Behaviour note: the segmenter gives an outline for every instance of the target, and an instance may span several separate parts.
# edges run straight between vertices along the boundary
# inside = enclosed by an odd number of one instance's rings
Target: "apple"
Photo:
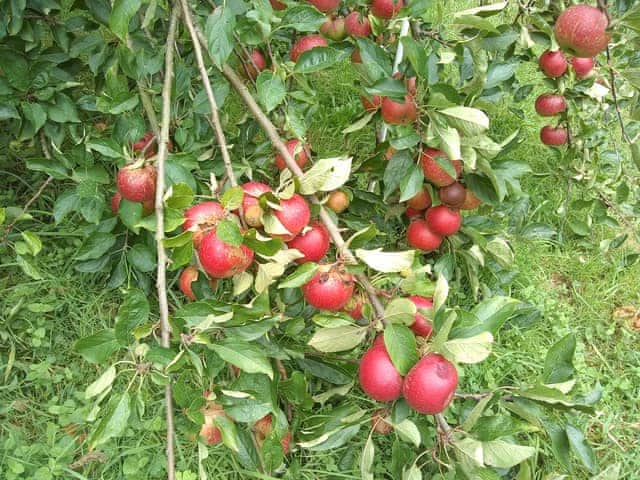
[[[361,102],[364,108],[368,112],[373,112],[377,110],[381,107],[382,103],[382,97],[377,95],[373,95],[370,100],[366,96],[361,96]]]
[[[403,381],[402,377],[393,364],[382,339],[382,341],[374,344],[370,349],[365,352],[360,360],[359,369],[359,380],[362,390],[371,398],[378,401],[393,401],[399,398],[402,392]]]
[[[428,191],[423,188],[415,195],[407,201],[407,206],[412,209],[420,211],[429,208],[432,204],[432,200],[430,195]]]
[[[461,160],[455,160],[451,161],[445,153],[440,150],[427,147],[423,149],[421,156],[421,161],[425,179],[437,187],[443,187],[453,183],[457,180],[448,173],[437,163],[439,162],[443,163],[450,162],[458,177],[462,170],[462,164]]]
[[[328,12],[333,10],[337,8],[340,4],[340,0],[306,0],[310,3],[320,11],[324,12]]]
[[[220,443],[222,440],[222,436],[221,432],[215,424],[214,419],[219,416],[225,416],[225,414],[222,406],[212,402],[208,402],[206,407],[203,409],[204,421],[199,434],[206,445],[212,445]]]
[[[450,185],[440,188],[438,193],[441,203],[447,206],[454,208],[459,208],[463,205],[466,198],[466,190],[463,185],[457,182],[455,182]]]
[[[242,211],[243,217],[248,226],[257,228],[262,226],[262,220],[263,210],[259,203],[259,197],[265,193],[271,192],[271,187],[261,182],[252,181],[241,185],[244,193],[242,203]]]
[[[478,207],[482,203],[471,190],[467,188],[466,190],[466,194],[464,203],[460,207],[461,209],[466,210],[472,210]]]
[[[262,52],[258,49],[254,49],[250,54],[250,60],[246,64],[246,71],[249,77],[254,80],[257,78],[259,72],[263,71],[266,67],[266,60]]]
[[[562,95],[550,93],[539,95],[535,102],[535,111],[541,116],[553,116],[566,111],[566,100]]]
[[[272,415],[268,414],[260,419],[256,422],[253,428],[256,433],[256,439],[260,445],[264,440],[264,439],[270,435],[272,426]],[[283,437],[280,441],[281,446],[285,455],[289,453],[290,449],[291,433],[288,429]]]
[[[390,19],[398,13],[403,6],[403,0],[373,0],[371,4],[371,13],[375,16],[379,18],[386,19]]]
[[[184,214],[185,221],[183,223],[182,227],[184,231],[189,231],[193,232],[193,242],[196,249],[199,245],[203,234],[216,226],[218,222],[226,216],[224,209],[219,203],[210,201],[197,204],[187,209]]]
[[[294,260],[299,264],[309,262],[316,262],[322,259],[326,254],[330,246],[330,238],[329,233],[325,226],[319,222],[313,222],[307,230],[297,236],[292,240],[288,242],[288,247],[299,250],[305,257]]]
[[[351,316],[355,320],[360,320],[363,316],[363,309],[365,302],[365,300],[362,293],[358,292],[353,295],[351,299],[347,303],[343,309],[344,312]]]
[[[584,57],[573,57],[570,62],[577,78],[580,79],[587,78],[592,74],[595,63],[594,58]]]
[[[146,202],[155,200],[155,194],[157,173],[155,167],[150,165],[140,167],[130,166],[126,166],[120,169],[117,174],[117,188],[122,197],[133,202]]]
[[[300,194],[294,194],[290,199],[280,199],[280,209],[274,209],[273,213],[283,226],[290,234],[272,234],[272,237],[281,239],[286,242],[293,240],[309,223],[311,217],[311,213],[308,205],[305,199]]]
[[[340,41],[345,39],[347,35],[345,24],[345,18],[341,16],[331,16],[320,26],[319,30],[324,36],[332,40],[336,41]]]
[[[325,47],[329,45],[326,40],[321,34],[311,34],[300,38],[293,46],[291,49],[290,56],[292,61],[296,62],[301,54],[306,51],[310,50],[317,47]]]
[[[353,37],[368,37],[371,33],[371,27],[368,19],[366,15],[363,15],[358,12],[352,11],[345,19],[345,28],[348,34]]]
[[[571,6],[562,12],[556,21],[554,31],[556,39],[561,48],[568,50],[578,56],[583,57],[592,57],[605,50],[611,37],[606,30],[608,26],[608,20],[606,14],[598,8],[582,4]]]
[[[542,142],[546,145],[553,146],[560,146],[566,144],[568,140],[568,130],[563,127],[555,127],[546,125],[542,128],[540,132],[540,138]]]
[[[350,203],[350,199],[347,193],[341,190],[336,190],[330,193],[325,203],[326,206],[337,214],[341,213],[348,208]]]
[[[453,399],[458,382],[458,375],[455,366],[439,354],[430,353],[419,360],[412,368],[404,379],[403,390],[403,395],[410,407],[419,413],[432,415],[440,413],[446,409]]]
[[[414,317],[414,322],[409,326],[415,335],[425,337],[427,338],[431,336],[433,328],[431,322],[418,310]],[[408,298],[410,299],[418,309],[433,309],[433,300],[430,298],[419,296],[412,296]]]
[[[567,71],[567,62],[564,54],[560,51],[553,51],[547,50],[539,57],[539,65],[544,74],[552,78],[556,78],[561,76]]]
[[[416,121],[417,117],[417,106],[412,95],[406,95],[404,101],[405,102],[397,102],[387,97],[383,97],[382,101],[381,112],[383,120],[387,123],[393,125],[409,125]]]
[[[326,264],[321,264],[315,274],[307,283],[302,286],[302,291],[305,298],[308,303],[316,308],[332,311],[338,311],[344,308],[353,295],[355,285],[353,275],[339,266],[334,266]]]
[[[301,169],[308,163],[309,159],[307,152],[310,147],[306,144],[302,144],[298,139],[291,139],[285,144],[288,152],[294,159],[296,163]],[[275,164],[280,171],[287,167],[283,156],[279,153],[277,153],[275,159]]]
[[[409,207],[408,206],[405,210],[404,214],[410,219],[412,219],[423,216],[424,212],[423,210],[419,210]]]
[[[287,6],[287,5],[277,0],[269,0],[269,1],[271,5],[274,10],[282,10],[288,7]]]
[[[455,234],[460,228],[462,222],[462,218],[459,210],[450,208],[444,205],[439,205],[428,209],[425,215],[425,220],[430,230],[443,237]]]
[[[198,257],[203,268],[211,277],[218,278],[226,278],[231,277],[246,270],[253,260],[254,252],[244,245],[237,246],[228,244],[219,239],[214,228],[203,235],[198,248]]]
[[[407,229],[407,241],[410,246],[427,252],[433,251],[438,249],[443,241],[442,236],[435,233],[429,226],[425,220],[422,219],[412,220]]]

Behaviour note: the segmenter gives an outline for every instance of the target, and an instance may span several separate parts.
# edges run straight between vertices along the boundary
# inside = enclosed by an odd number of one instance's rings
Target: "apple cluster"
[[[547,50],[539,57],[539,67],[546,76],[553,79],[558,79],[566,74],[570,64],[576,79],[580,80],[588,77],[592,74],[595,63],[595,56],[607,48],[610,37],[606,30],[608,26],[608,20],[606,14],[599,9],[588,5],[581,4],[572,6],[563,11],[557,19],[554,27],[555,39],[561,50]],[[545,93],[536,98],[535,109],[540,116],[549,117],[564,114],[567,109],[567,103],[565,97],[559,93]],[[570,133],[565,122],[557,125],[546,125],[541,129],[540,138],[545,145],[554,146],[560,146],[567,143]]]

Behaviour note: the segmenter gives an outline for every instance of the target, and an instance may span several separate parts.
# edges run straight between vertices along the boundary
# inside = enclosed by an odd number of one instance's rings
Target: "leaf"
[[[414,196],[423,189],[424,175],[423,168],[419,165],[414,164],[410,170],[400,182],[400,197],[399,202],[403,202],[408,200]]]
[[[111,386],[116,377],[116,368],[112,365],[105,370],[100,377],[87,387],[85,393],[85,397],[88,399],[101,394],[111,388]]]
[[[405,54],[419,78],[426,79],[428,75],[427,70],[428,61],[426,49],[410,36],[404,36],[400,38],[405,51]],[[455,159],[460,157],[451,157]]]
[[[367,113],[362,117],[347,127],[344,128],[341,133],[344,134],[352,133],[360,130],[366,126],[371,120],[377,112],[373,111],[368,113]]]
[[[149,272],[153,271],[157,268],[156,251],[147,245],[139,243],[133,246],[127,253],[127,262],[141,272]]]
[[[308,5],[294,5],[285,9],[285,14],[282,20],[281,28],[290,26],[299,32],[317,32],[321,24],[324,23],[327,17],[316,9]]]
[[[384,188],[383,199],[386,200],[389,196],[393,194],[396,189],[399,185],[401,181],[414,165],[414,161],[409,150],[400,150],[393,155],[387,164],[383,176]]]
[[[228,188],[224,193],[220,199],[220,202],[225,209],[230,210],[234,210],[240,207],[242,203],[244,196],[244,190],[239,186],[235,186],[237,187]]]
[[[383,252],[380,248],[373,250],[357,249],[355,252],[356,257],[363,261],[368,266],[373,269],[380,272],[385,273],[399,272],[408,271],[413,263],[415,254],[415,250],[411,250],[402,252]]]
[[[408,470],[403,470],[402,476],[402,480],[422,480],[423,478],[420,468],[414,463],[411,466]]]
[[[166,205],[170,208],[176,209],[180,209],[185,208],[189,206],[193,203],[194,195],[193,191],[190,186],[185,183],[175,183],[170,188],[170,193],[166,201]]]
[[[226,447],[235,452],[239,452],[238,439],[238,435],[235,423],[231,419],[224,415],[218,415],[213,418],[214,423],[219,429],[221,433],[223,443]]]
[[[595,473],[596,469],[596,460],[594,452],[590,445],[587,442],[582,432],[577,428],[569,424],[565,428],[571,451],[574,453],[584,466],[584,467],[592,473]]]
[[[373,480],[374,478],[372,470],[375,454],[375,446],[371,435],[369,435],[366,442],[363,450],[361,454],[360,468],[361,472],[361,478],[364,480]]]
[[[544,421],[544,427],[548,434],[551,441],[551,448],[555,457],[566,470],[571,470],[570,448],[569,443],[565,429],[558,425],[549,421]]]
[[[32,232],[28,231],[22,231],[21,235],[23,239],[26,243],[30,250],[31,256],[36,256],[42,249],[42,243],[40,239],[37,235]]]
[[[302,53],[297,60],[294,69],[294,73],[300,73],[304,74],[313,73],[333,66],[347,57],[347,53],[341,50],[338,50],[331,47],[316,47]]]
[[[411,325],[415,320],[415,315],[417,311],[416,305],[410,300],[406,298],[396,298],[387,304],[385,308],[384,315],[385,320],[393,324],[403,324],[407,326]]]
[[[308,170],[300,181],[300,194],[309,195],[320,191],[327,192],[332,191],[342,186],[349,178],[352,162],[352,157],[337,157],[333,158],[328,158],[319,160]]]
[[[102,155],[111,158],[120,158],[123,156],[121,147],[114,139],[110,138],[97,138],[87,142],[87,148],[96,151]]]
[[[122,40],[125,41],[128,33],[129,23],[141,6],[141,0],[115,0],[113,6],[112,10],[109,16],[109,26],[114,33]]]
[[[22,103],[21,108],[24,116],[31,124],[35,133],[46,123],[47,115],[45,111],[40,104],[36,103]]]
[[[273,371],[270,363],[263,351],[259,346],[249,343],[236,340],[224,340],[210,346],[223,360],[232,364],[244,371],[248,373],[259,373],[267,375],[271,379],[273,379]]]
[[[493,341],[493,335],[488,332],[483,332],[472,337],[448,340],[443,345],[445,356],[449,356],[453,358],[456,363],[463,363],[472,364],[481,362],[487,358],[491,352],[491,348]]]
[[[421,435],[419,430],[415,423],[411,419],[406,418],[400,422],[393,424],[394,428],[400,437],[414,444],[417,449],[420,446],[421,440]]]
[[[359,53],[362,60],[361,65],[370,83],[374,83],[381,79],[390,77],[392,72],[392,65],[388,55],[383,48],[368,38],[358,37],[356,40]]]
[[[43,278],[39,270],[30,262],[21,255],[16,255],[16,261],[18,265],[26,275],[35,280],[40,280]]]
[[[458,106],[441,110],[438,112],[445,117],[448,124],[457,129],[465,136],[474,136],[486,131],[489,127],[489,119],[483,111],[474,108]]]
[[[216,229],[216,236],[222,241],[230,245],[234,246],[238,246],[242,245],[243,241],[243,237],[239,225],[233,221],[227,220],[223,220],[218,223]]]
[[[448,281],[444,275],[439,274],[436,281],[435,289],[433,295],[433,305],[434,312],[437,312],[441,307],[445,305],[448,297],[449,289]]]
[[[461,141],[459,131],[452,127],[442,127],[434,123],[433,125],[434,131],[440,139],[440,147],[446,154],[448,158],[454,159],[458,159],[462,158],[461,147]],[[434,160],[439,164],[444,163],[444,166],[440,166],[453,178],[457,178],[457,174],[454,167],[448,159],[437,156]]]
[[[573,358],[576,346],[576,340],[574,334],[568,334],[556,343],[548,350],[545,361],[544,370],[542,376],[542,383],[547,384],[553,384],[565,382],[569,380],[573,377],[575,370],[573,366]]]
[[[59,123],[73,122],[75,123],[80,122],[75,104],[69,97],[59,92],[55,97],[55,101],[54,105],[49,105],[47,109],[47,113],[50,120]]]
[[[143,291],[136,289],[132,289],[127,292],[123,302],[118,311],[115,321],[115,337],[121,346],[127,346],[133,341],[132,333],[135,327],[147,321],[150,313],[150,307],[147,297]]]
[[[502,267],[507,268],[511,267],[514,261],[515,257],[514,253],[507,241],[501,238],[495,238],[486,244],[485,248],[497,261]]]
[[[112,233],[106,233],[96,232],[87,239],[80,249],[76,257],[76,261],[81,261],[100,258],[116,243],[116,237]]]
[[[475,316],[474,324],[457,326],[452,331],[452,338],[465,338],[474,336],[484,332],[488,332],[495,336],[505,322],[514,315],[520,302],[510,297],[496,296],[484,300],[475,306],[472,312]]]
[[[403,376],[407,374],[412,367],[416,364],[419,359],[416,344],[415,335],[407,326],[399,324],[390,324],[385,327],[384,334],[384,342],[388,353],[396,369]]]
[[[296,288],[300,287],[306,283],[314,276],[318,266],[315,262],[308,262],[301,265],[292,273],[286,278],[279,283],[278,287],[279,289],[286,288]]]
[[[266,111],[266,113],[269,113],[282,103],[286,97],[287,92],[283,80],[277,75],[270,71],[262,71],[258,76],[256,82],[256,87],[259,101]]]
[[[125,391],[120,398],[118,402],[111,412],[101,420],[91,436],[89,441],[90,449],[93,449],[97,446],[106,442],[111,438],[118,437],[123,434],[128,424],[129,418],[131,414],[129,393]]]
[[[500,468],[510,468],[520,463],[534,455],[536,449],[532,447],[518,445],[501,440],[495,440],[482,443],[483,453],[483,459],[485,464]]]
[[[108,360],[111,354],[116,351],[119,347],[115,337],[114,329],[104,329],[90,336],[80,339],[76,341],[73,348],[77,352],[86,360],[91,363],[103,363]]]
[[[233,33],[236,22],[236,18],[230,6],[218,6],[207,19],[205,27],[205,33],[209,54],[215,66],[221,70],[223,65],[228,59],[233,49]]]
[[[350,350],[360,344],[366,335],[367,331],[367,327],[362,327],[351,325],[332,328],[324,328],[317,330],[307,344],[322,352],[338,352]]]

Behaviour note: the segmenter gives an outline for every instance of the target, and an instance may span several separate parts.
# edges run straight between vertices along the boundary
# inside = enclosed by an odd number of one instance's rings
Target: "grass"
[[[640,470],[640,457],[636,454],[640,441],[640,409],[636,400],[640,395],[640,354],[637,347],[639,332],[631,327],[632,320],[621,315],[623,306],[636,313],[640,305],[640,264],[625,265],[627,256],[638,249],[632,243],[602,255],[597,243],[616,234],[611,228],[597,228],[587,244],[566,229],[566,220],[557,210],[584,193],[579,186],[567,190],[565,176],[556,166],[557,157],[536,140],[540,122],[533,113],[531,96],[519,106],[525,113],[523,121],[499,103],[491,110],[492,133],[498,140],[520,128],[524,141],[510,155],[528,160],[533,172],[522,182],[529,199],[530,221],[548,224],[562,234],[560,242],[512,235],[515,252],[513,296],[537,305],[543,312],[542,319],[525,328],[514,326],[501,333],[490,361],[492,368],[475,372],[474,380],[490,386],[508,379],[532,380],[539,374],[546,350],[562,336],[573,332],[578,339],[576,366],[581,387],[586,389],[601,383],[605,393],[593,416],[577,416],[578,425],[585,428],[597,455],[600,469],[618,465],[621,478],[635,478]],[[77,274],[69,261],[77,247],[77,240],[68,236],[71,224],[53,227],[49,215],[56,192],[53,188],[34,206],[35,229],[48,231],[37,265],[45,280],[32,281],[12,265],[14,259],[0,246],[0,400],[0,470],[6,478],[77,478],[126,479],[159,478],[163,465],[163,426],[156,419],[127,432],[123,438],[100,447],[104,457],[88,458],[82,442],[89,430],[92,403],[84,400],[83,390],[102,370],[86,363],[69,348],[74,341],[111,324],[121,298],[117,291],[104,291],[102,277]],[[346,138],[339,132],[352,121],[360,105],[353,70],[343,68],[313,76],[320,107],[313,117],[308,138],[321,157],[353,152],[362,160],[374,150],[373,131],[369,127]],[[366,438],[364,429],[358,437],[336,451],[312,453],[298,450],[292,457],[286,479],[358,479],[358,455]],[[222,446],[211,449],[205,464],[212,479],[270,478],[244,471]],[[32,176],[27,183],[11,177],[0,199],[3,205],[21,205],[42,178]],[[178,469],[195,473],[198,451],[194,443],[184,440],[179,443]],[[537,479],[562,469],[550,461],[535,472]],[[517,72],[521,81],[539,82],[531,68]],[[0,166],[28,176],[10,159],[4,158]],[[69,465],[80,460],[87,463],[82,475],[71,470]],[[382,440],[380,450],[392,449],[391,440]],[[590,478],[585,472],[577,472],[570,478]],[[157,400],[146,408],[161,408]]]

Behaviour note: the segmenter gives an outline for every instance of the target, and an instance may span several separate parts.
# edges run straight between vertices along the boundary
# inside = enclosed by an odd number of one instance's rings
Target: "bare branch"
[[[164,211],[163,202],[165,186],[164,180],[165,174],[165,164],[168,154],[169,129],[171,114],[171,90],[174,74],[174,47],[179,9],[177,5],[172,9],[166,45],[164,79],[162,94],[162,119],[158,142],[158,153],[156,161],[157,174],[155,204],[156,223],[157,279],[156,283],[158,295],[162,346],[166,348],[170,346],[170,330],[166,280],[166,268],[167,258],[163,243],[164,237]],[[167,430],[166,449],[168,480],[175,480],[175,459],[174,444],[175,432],[173,412],[172,389],[170,382],[165,388],[165,403]]]

